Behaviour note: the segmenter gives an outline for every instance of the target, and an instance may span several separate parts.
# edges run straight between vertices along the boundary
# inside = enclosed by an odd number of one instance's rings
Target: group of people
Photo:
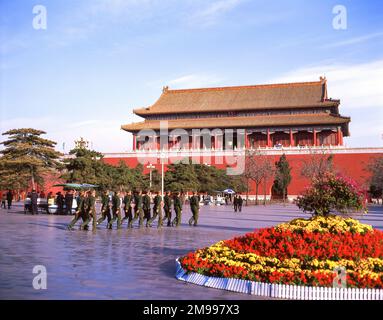
[[[8,192],[2,194],[1,201],[1,208],[5,208],[4,209],[8,208],[8,210],[11,209],[13,197],[13,194],[11,190],[8,190]]]
[[[127,221],[127,228],[133,228],[133,224],[138,220],[138,226],[143,227],[145,222],[146,227],[151,227],[154,221],[158,218],[157,227],[161,228],[166,222],[168,227],[173,226],[178,227],[181,223],[182,208],[183,204],[179,193],[174,193],[166,192],[163,199],[159,192],[155,192],[152,200],[150,191],[138,191],[134,192],[130,191],[115,191],[111,197],[109,191],[102,192],[101,201],[101,215],[97,220],[97,214],[95,206],[96,200],[96,192],[93,190],[80,192],[77,202],[77,208],[74,217],[68,226],[68,230],[73,230],[76,223],[81,219],[80,230],[88,230],[92,219],[93,230],[96,230],[98,225],[107,219],[107,228],[112,229],[115,222],[117,225],[117,229],[120,229],[125,221]],[[198,226],[199,206],[200,199],[197,193],[193,192],[192,196],[188,198],[192,213],[192,216],[189,220],[189,225]],[[175,213],[174,219],[172,221],[172,206]],[[151,209],[151,202],[153,202],[153,206]]]
[[[243,199],[240,194],[235,194],[234,197],[233,201],[234,209],[235,212],[239,211],[240,212],[242,211]]]

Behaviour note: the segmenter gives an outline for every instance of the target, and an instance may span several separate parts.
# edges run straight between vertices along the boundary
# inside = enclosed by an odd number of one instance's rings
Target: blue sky
[[[33,127],[47,130],[48,137],[58,142],[57,149],[63,151],[63,142],[67,152],[73,145],[73,140],[81,136],[90,141],[94,149],[104,152],[123,152],[131,149],[131,135],[120,130],[120,125],[141,119],[132,115],[132,109],[149,105],[155,102],[166,84],[171,88],[184,88],[318,80],[321,75],[327,76],[329,96],[341,99],[341,113],[351,117],[351,137],[344,140],[349,147],[380,147],[383,140],[383,1],[371,1],[235,0],[80,0],[56,1],[52,0],[0,0],[0,121],[1,131],[17,127]],[[47,11],[47,30],[35,30],[32,25],[33,15],[32,10],[35,5],[44,5]],[[347,8],[347,29],[339,30],[333,29],[333,7],[340,4]]]

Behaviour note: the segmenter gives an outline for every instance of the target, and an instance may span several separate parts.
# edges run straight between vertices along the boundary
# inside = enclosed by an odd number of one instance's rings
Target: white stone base
[[[176,262],[176,278],[179,280],[203,286],[214,288],[255,295],[276,298],[306,300],[383,300],[383,289],[368,289],[346,288],[314,287],[293,285],[288,285],[264,283],[247,280],[228,278],[211,277],[202,275],[197,273],[187,273],[182,267],[177,257]]]

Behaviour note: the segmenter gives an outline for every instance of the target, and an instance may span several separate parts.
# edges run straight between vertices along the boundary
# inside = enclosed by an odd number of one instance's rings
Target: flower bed
[[[383,232],[376,230],[353,219],[336,216],[323,217],[319,216],[309,219],[296,219],[288,223],[281,224],[275,227],[262,229],[230,240],[221,241],[209,247],[197,250],[179,259],[182,268],[189,273],[193,272],[208,276],[240,279],[266,283],[309,286],[332,287],[335,276],[334,268],[343,266],[346,270],[346,279],[347,287],[356,288],[383,288]]]

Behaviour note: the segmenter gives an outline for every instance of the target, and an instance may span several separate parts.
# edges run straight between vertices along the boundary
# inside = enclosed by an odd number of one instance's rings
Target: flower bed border
[[[207,287],[255,295],[274,298],[305,300],[383,300],[383,289],[375,289],[341,288],[318,287],[291,285],[264,283],[241,279],[229,278],[211,277],[192,272],[190,273],[183,269],[178,257],[176,260],[176,278],[179,280]]]

